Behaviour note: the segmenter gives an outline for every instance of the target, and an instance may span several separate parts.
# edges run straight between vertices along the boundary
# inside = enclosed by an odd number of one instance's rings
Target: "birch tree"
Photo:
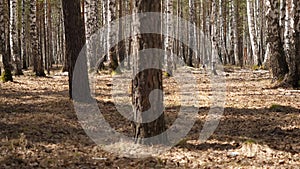
[[[132,81],[132,99],[134,118],[135,122],[134,124],[135,140],[137,143],[150,144],[154,144],[163,143],[167,141],[167,137],[165,134],[161,134],[166,130],[164,115],[161,109],[163,106],[163,94],[154,94],[155,103],[151,105],[149,100],[150,94],[154,89],[163,91],[162,82],[162,69],[149,69],[139,72],[141,66],[145,66],[150,64],[150,67],[154,66],[158,66],[161,64],[160,59],[154,59],[148,62],[136,55],[133,55],[133,71],[137,73]],[[134,17],[134,35],[133,50],[135,54],[137,54],[136,52],[146,49],[152,48],[161,49],[162,47],[162,40],[160,35],[156,34],[140,34],[141,27],[148,25],[155,26],[156,30],[161,28],[161,20],[155,20],[150,17]],[[134,0],[134,13],[149,12],[161,12],[161,4],[160,0]],[[154,117],[159,117],[152,122],[146,123],[142,122],[148,117]],[[142,139],[150,137],[154,138],[147,142]],[[147,114],[143,114],[143,112],[148,110]],[[159,136],[157,137],[153,137],[154,136]]]
[[[253,1],[251,0],[247,0],[247,12],[248,24],[250,39],[251,46],[253,59],[253,64],[256,65],[261,65],[261,62],[259,58],[259,51],[257,41],[257,32],[255,28],[256,28],[254,17],[255,12],[256,14],[255,8],[253,8]]]
[[[19,19],[19,12],[18,0],[10,0],[10,9],[11,13],[10,18],[10,27],[12,46],[12,56],[15,69],[15,75],[21,75],[23,74],[21,64],[21,47],[19,39],[20,39],[20,34],[19,29],[20,31],[19,24],[20,20]]]
[[[111,46],[113,45],[111,40],[112,38],[110,37],[119,36],[111,32],[114,32],[108,29],[108,52],[110,53],[108,53],[110,61],[110,67],[112,71],[120,72],[117,69],[119,65],[118,66],[118,61],[116,48],[115,46]],[[116,0],[108,0],[108,17],[107,15],[108,20],[108,24],[112,24],[112,22],[116,20]]]
[[[167,66],[167,70],[168,75],[172,76],[173,72],[173,39],[170,37],[165,37],[165,51],[166,57],[165,55]],[[166,32],[167,35],[172,34],[173,34],[173,21],[171,15],[173,15],[173,0],[168,0],[164,1],[166,2],[165,8],[165,12],[167,15],[165,22]]]
[[[0,54],[2,55],[2,59],[4,71],[2,75],[1,73],[2,78],[1,78],[3,82],[12,81],[13,81],[13,79],[11,71],[12,67],[10,63],[10,48],[8,48],[8,44],[10,43],[8,36],[9,32],[9,1],[5,0],[1,0],[3,1],[0,1]]]
[[[300,13],[300,2],[297,0],[287,0],[286,3],[285,33],[284,32],[285,46],[285,55],[288,67],[288,72],[285,77],[282,83],[282,85],[293,86],[291,87],[296,87],[300,86],[300,58],[299,54],[300,44],[300,25],[299,21]]]
[[[195,24],[196,17],[195,17],[194,0],[189,0],[189,12],[190,20],[189,20],[191,24]],[[188,28],[189,34],[189,45],[191,48],[195,45],[196,45],[195,39],[196,35],[195,34],[195,30],[193,25],[190,25],[189,30]],[[187,62],[187,65],[192,67],[193,65],[193,53],[194,51],[190,49],[189,50]]]
[[[271,70],[273,77],[273,81],[282,80],[287,72],[288,72],[287,65],[286,61],[284,56],[283,43],[281,40],[280,31],[279,18],[280,20],[279,11],[279,2],[276,0],[265,0],[265,2],[267,10],[266,14],[267,28],[267,41],[269,45],[270,63]]]

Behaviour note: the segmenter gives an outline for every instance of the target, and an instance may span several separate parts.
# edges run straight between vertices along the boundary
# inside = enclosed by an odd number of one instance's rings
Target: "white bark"
[[[167,70],[168,74],[172,76],[173,72],[173,64],[172,66],[173,60],[173,39],[170,37],[165,37],[165,57],[167,65]],[[173,21],[171,15],[173,15],[173,0],[166,0],[165,8],[165,12],[166,16],[167,16],[165,21],[166,33],[168,35],[172,35],[174,34],[173,27]]]
[[[251,46],[252,50],[253,58],[253,63],[254,65],[258,65],[260,64],[259,57],[259,52],[258,48],[256,32],[255,27],[254,14],[255,13],[254,10],[252,0],[247,0],[247,12],[248,24],[250,39]]]

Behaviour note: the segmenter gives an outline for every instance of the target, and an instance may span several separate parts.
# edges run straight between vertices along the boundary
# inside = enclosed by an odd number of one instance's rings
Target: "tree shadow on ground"
[[[225,150],[237,148],[241,144],[250,141],[263,145],[266,145],[273,149],[289,152],[294,154],[296,153],[300,153],[300,144],[299,140],[300,136],[300,129],[298,128],[300,119],[299,109],[287,106],[283,106],[277,113],[273,108],[251,109],[225,108],[223,116],[217,128],[214,133],[209,139],[215,139],[221,142],[234,142],[239,144],[233,145],[212,143],[204,143],[196,146],[191,144],[186,144],[186,148],[191,148],[203,150],[204,149],[208,149]],[[197,120],[195,124],[187,137],[188,138],[197,140],[199,138],[199,134],[205,121],[201,120]],[[208,113],[208,108],[200,108],[199,114],[204,115]]]
[[[26,103],[19,102],[10,104],[4,103],[0,103],[1,111],[1,120],[0,125],[1,131],[0,138],[16,138],[22,133],[29,137],[27,139],[33,142],[42,142],[55,143],[64,142],[72,140],[89,145],[94,144],[87,136],[78,121],[71,101],[66,97],[67,91],[45,91],[41,92],[8,92],[0,95],[0,97],[25,99],[25,96],[30,96]],[[299,114],[300,110],[292,107],[283,107],[276,109],[267,108],[253,109],[225,108],[223,116],[218,127],[210,138],[222,141],[234,141],[238,143],[242,143],[248,140],[253,140],[260,144],[267,145],[271,148],[278,150],[294,153],[300,153],[299,145],[300,129],[296,127],[299,123]],[[106,119],[111,125],[116,130],[129,136],[133,135],[130,121],[123,117],[116,109],[114,103],[110,102],[98,101],[100,109]],[[205,144],[188,147],[203,150],[208,149],[224,150],[231,149],[237,147],[228,144],[204,143]],[[205,121],[202,119],[198,119],[189,133],[187,139],[197,139]],[[174,122],[177,117],[177,112],[181,107],[167,107],[165,112],[168,127]],[[199,109],[199,115],[204,116],[208,113],[209,108],[204,107]],[[49,96],[59,98],[50,100],[44,98]],[[35,103],[38,99],[39,103]]]

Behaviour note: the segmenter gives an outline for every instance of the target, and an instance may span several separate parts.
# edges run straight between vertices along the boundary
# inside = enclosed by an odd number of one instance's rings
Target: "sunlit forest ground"
[[[0,83],[0,168],[144,168],[296,168],[300,166],[300,91],[292,89],[272,89],[271,77],[268,71],[261,70],[241,69],[234,67],[225,67],[226,87],[226,101],[224,114],[218,127],[210,138],[204,143],[200,144],[197,140],[210,107],[210,81],[208,73],[201,69],[185,68],[187,72],[196,77],[198,84],[196,88],[201,95],[199,104],[195,105],[199,108],[197,120],[187,137],[169,151],[160,155],[143,159],[134,159],[120,156],[104,151],[91,140],[86,134],[79,123],[72,102],[68,97],[68,78],[63,74],[59,73],[59,69],[51,73],[48,77],[42,78],[35,77],[30,70],[25,72],[25,76],[14,77],[14,82]],[[113,85],[113,79],[121,75],[112,75],[105,71],[95,75],[95,97],[106,120],[118,131],[128,135],[133,135],[129,120],[124,120],[117,111],[111,93]],[[177,95],[179,88],[174,77],[164,77],[165,108],[166,120],[168,126],[173,124],[181,105]],[[128,87],[128,96],[124,95],[123,102],[130,101],[130,91]]]

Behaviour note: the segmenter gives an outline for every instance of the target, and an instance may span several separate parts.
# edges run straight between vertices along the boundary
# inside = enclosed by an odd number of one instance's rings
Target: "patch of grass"
[[[259,70],[261,68],[257,65],[254,65],[252,68],[252,70]]]
[[[277,104],[272,104],[270,107],[270,109],[276,109],[282,106]]]
[[[170,76],[172,75],[167,72],[163,72],[163,76],[168,77],[172,77]]]
[[[257,142],[255,140],[249,139],[244,142],[246,144],[255,144]]]
[[[272,104],[269,109],[272,111],[277,112],[284,112],[285,110],[285,106],[284,106],[277,104]]]
[[[261,67],[260,65],[260,69],[264,70],[268,70],[268,67],[266,65],[262,65]]]
[[[111,73],[112,76],[119,75],[123,73],[121,71],[116,69],[117,70],[113,70]]]

